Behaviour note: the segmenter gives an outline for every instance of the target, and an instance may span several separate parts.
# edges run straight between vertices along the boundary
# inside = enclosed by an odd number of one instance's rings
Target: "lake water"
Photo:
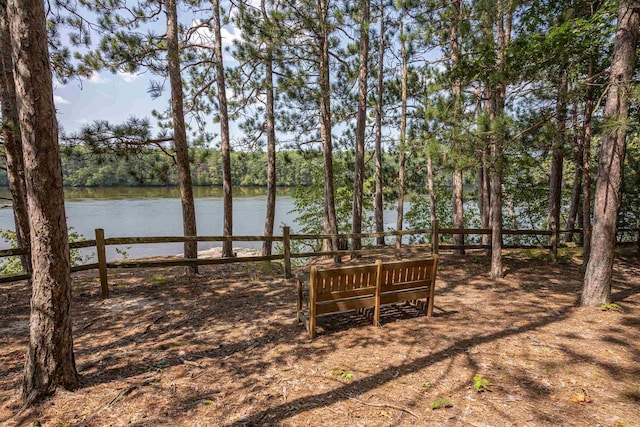
[[[87,239],[95,238],[95,228],[104,228],[106,237],[183,236],[181,206],[178,188],[155,187],[151,188],[86,188],[65,190],[65,203],[68,226]],[[262,235],[264,230],[264,218],[266,214],[266,193],[264,188],[234,188],[233,211],[234,235]],[[199,235],[222,235],[223,219],[223,208],[222,189],[217,187],[195,187],[194,192],[196,200],[197,227]],[[295,221],[293,190],[281,189],[278,193],[276,205],[275,234],[281,234],[280,227],[288,224],[294,232],[298,227]],[[119,248],[125,250],[130,258],[179,254],[183,252],[183,244],[164,243],[160,244],[140,244]],[[0,230],[15,229],[12,209],[9,204],[0,211]],[[232,246],[259,248],[262,242],[234,242]],[[122,257],[116,251],[116,247],[107,247],[107,258],[111,260]],[[203,250],[221,245],[217,242],[201,242],[198,249]],[[395,228],[394,212],[388,212],[385,217],[391,227]],[[0,249],[9,248],[8,242],[0,241]],[[0,191],[0,197],[9,197],[8,191],[4,189]],[[95,253],[88,248],[87,254]]]

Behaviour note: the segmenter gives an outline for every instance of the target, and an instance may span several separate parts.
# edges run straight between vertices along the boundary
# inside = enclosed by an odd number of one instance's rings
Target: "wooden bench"
[[[317,316],[334,313],[373,307],[373,325],[380,325],[380,305],[409,301],[420,307],[428,317],[432,315],[436,272],[438,258],[435,256],[430,258],[402,261],[383,262],[379,260],[374,264],[322,269],[311,267],[308,289],[304,285],[305,279],[297,278],[297,303],[298,321],[304,324],[311,338],[315,338],[316,320]]]

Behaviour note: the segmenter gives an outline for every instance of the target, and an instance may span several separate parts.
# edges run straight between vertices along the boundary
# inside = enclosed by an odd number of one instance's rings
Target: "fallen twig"
[[[150,324],[146,327],[144,332],[141,334],[146,334],[153,325],[157,323],[157,322],[165,317],[165,315],[163,314],[157,318]]]
[[[411,415],[417,419],[420,419],[420,417],[410,410],[402,407],[391,404],[385,403],[375,404],[377,403],[369,403],[356,398],[352,397],[340,392],[337,393],[342,396],[361,404],[367,406],[379,408],[385,408],[394,409]]]

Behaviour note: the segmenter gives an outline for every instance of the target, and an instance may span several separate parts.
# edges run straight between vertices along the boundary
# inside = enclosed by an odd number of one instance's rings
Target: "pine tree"
[[[25,1],[8,0],[7,8],[11,39],[13,61],[16,72],[14,76],[24,159],[28,210],[31,227],[31,248],[33,272],[29,345],[26,358],[22,391],[22,396],[27,404],[35,403],[52,394],[59,386],[74,390],[79,384],[73,350],[72,325],[70,311],[71,297],[70,261],[58,143],[58,130],[53,99],[53,89],[48,47],[44,3],[36,0]]]
[[[597,306],[611,302],[611,287],[617,217],[620,204],[620,188],[625,150],[629,105],[630,83],[634,68],[640,23],[640,2],[636,0],[621,0],[618,7],[618,20],[614,52],[610,70],[606,104],[604,108],[605,130],[602,139],[598,165],[596,188],[594,202],[594,223],[591,242],[591,253],[586,268],[581,304],[585,306]]]

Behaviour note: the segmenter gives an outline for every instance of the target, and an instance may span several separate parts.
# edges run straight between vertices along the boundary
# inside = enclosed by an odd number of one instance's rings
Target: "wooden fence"
[[[491,235],[492,229],[464,229],[440,228],[437,219],[430,229],[418,229],[373,233],[328,235],[322,234],[315,235],[291,234],[289,227],[283,227],[282,236],[179,236],[157,237],[120,237],[106,238],[103,229],[95,229],[95,239],[69,243],[69,249],[96,248],[97,262],[72,267],[71,272],[98,270],[101,284],[101,298],[109,298],[108,269],[136,268],[205,265],[270,261],[283,261],[285,279],[291,277],[292,259],[325,256],[341,257],[346,256],[374,255],[380,253],[423,253],[427,251],[438,254],[440,250],[467,249],[482,249],[491,250],[491,244],[472,244],[456,245],[443,243],[443,236],[452,235],[476,236]],[[282,246],[281,251],[275,255],[220,258],[207,258],[189,259],[172,257],[168,258],[107,261],[106,254],[106,246],[141,244],[195,242],[279,242]],[[369,246],[359,250],[348,249],[331,251],[292,252],[292,242],[319,241],[335,239],[347,242],[355,238],[373,239],[379,237],[394,237],[394,243],[382,246]],[[502,236],[542,236],[547,239],[547,244],[531,245],[502,245],[506,249],[518,249],[541,248],[548,249],[553,260],[557,259],[560,234],[570,232],[580,234],[582,230],[518,230],[502,229]],[[429,244],[410,245],[402,244],[403,236],[429,235]],[[23,256],[29,254],[29,247],[0,250],[0,258],[15,256]],[[640,252],[640,221],[637,228],[618,229],[618,233],[636,233],[636,241],[619,242],[624,245],[636,245]],[[17,274],[0,277],[0,283],[4,283],[30,279],[30,274]],[[301,247],[299,243],[293,247]]]

